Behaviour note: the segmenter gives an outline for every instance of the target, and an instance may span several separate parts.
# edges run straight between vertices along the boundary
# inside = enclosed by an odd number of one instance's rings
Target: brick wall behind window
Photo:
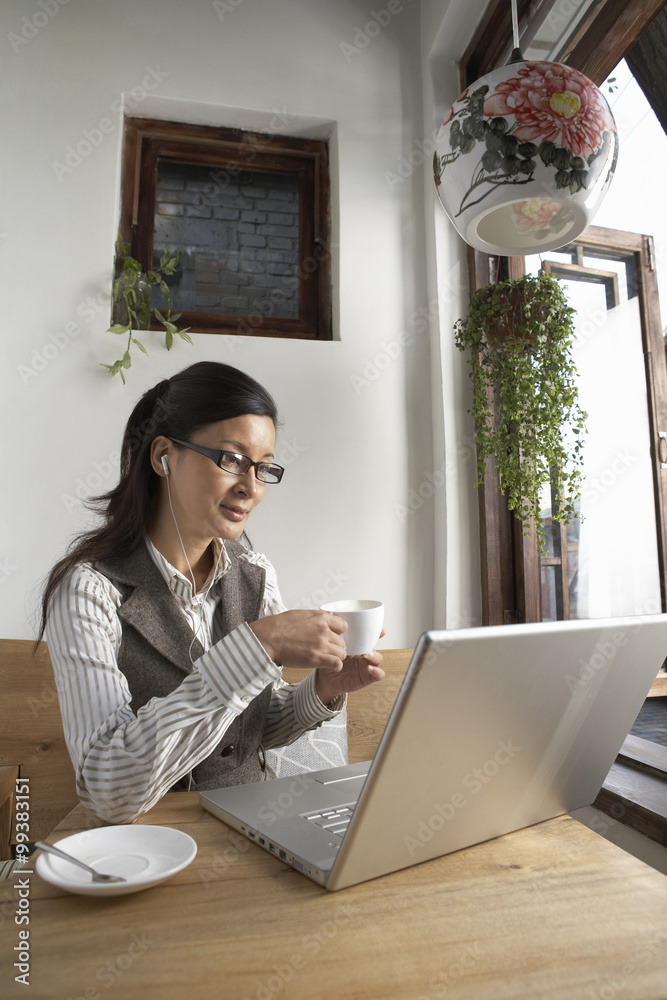
[[[294,175],[236,168],[209,168],[162,160],[158,166],[154,244],[154,263],[167,250],[180,252],[181,262],[175,280],[170,280],[173,310],[200,311],[251,315],[255,313],[291,319],[298,318],[298,296],[296,272],[299,261],[298,186]]]

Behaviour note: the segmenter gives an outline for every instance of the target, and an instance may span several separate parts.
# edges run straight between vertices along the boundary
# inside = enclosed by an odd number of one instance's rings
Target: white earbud
[[[166,476],[168,477],[170,473],[166,456],[162,456],[161,460],[165,475]]]

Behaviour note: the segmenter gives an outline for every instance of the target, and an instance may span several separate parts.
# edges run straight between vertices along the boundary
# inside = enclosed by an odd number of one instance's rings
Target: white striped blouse
[[[294,686],[282,681],[280,668],[273,662],[246,623],[222,638],[212,633],[218,583],[229,567],[228,553],[215,549],[223,564],[211,573],[203,589],[206,599],[193,598],[192,582],[175,569],[147,539],[148,550],[205,651],[193,664],[193,671],[169,696],[152,698],[134,714],[128,683],[117,662],[123,628],[117,612],[123,598],[110,581],[89,564],[80,564],[55,592],[48,614],[45,634],[54,671],[67,745],[75,768],[78,794],[85,807],[111,823],[131,822],[154,805],[171,786],[211,753],[233,721],[269,683],[274,686],[262,742],[265,749],[288,745],[306,731],[337,715],[346,704],[344,695],[325,707],[316,695],[314,671]],[[260,565],[266,570],[266,585],[260,617],[284,611],[274,568],[262,554],[251,551],[239,557]]]

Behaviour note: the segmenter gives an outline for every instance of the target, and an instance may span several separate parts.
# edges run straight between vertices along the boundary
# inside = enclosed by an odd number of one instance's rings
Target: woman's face
[[[207,542],[214,536],[230,540],[240,537],[253,510],[263,500],[266,484],[256,478],[256,470],[253,466],[243,475],[235,475],[220,468],[207,456],[170,443],[167,457],[170,472],[169,481],[174,512],[181,535],[192,543]],[[273,461],[276,429],[269,416],[244,415],[210,424],[198,431],[191,439],[191,443],[212,449],[236,452],[256,461]]]

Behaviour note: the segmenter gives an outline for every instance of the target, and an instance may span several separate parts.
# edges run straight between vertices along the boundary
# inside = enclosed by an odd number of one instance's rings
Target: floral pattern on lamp
[[[463,92],[445,118],[437,136],[433,167],[438,197],[455,227],[470,245],[487,252],[519,255],[554,249],[570,242],[589,225],[610,184],[618,154],[617,131],[611,110],[599,89],[580,72],[557,62],[514,63],[493,71]]]

